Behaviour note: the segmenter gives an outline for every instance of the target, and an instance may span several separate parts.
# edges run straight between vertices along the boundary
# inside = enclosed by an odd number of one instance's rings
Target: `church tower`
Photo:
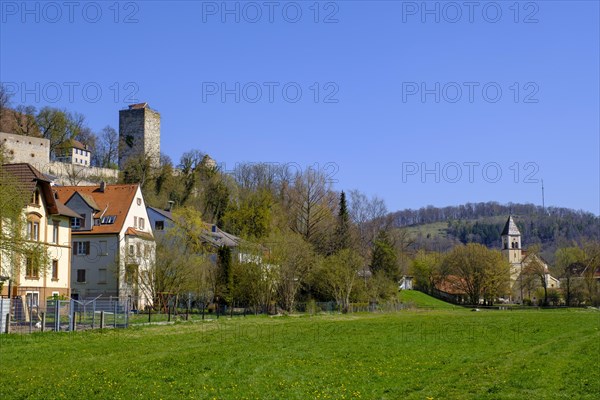
[[[149,157],[152,165],[158,167],[160,163],[160,114],[156,111],[150,108],[147,103],[129,105],[128,109],[119,111],[119,168],[122,170],[129,158],[144,155]]]
[[[521,234],[519,230],[512,217],[510,215],[501,234],[502,242],[502,253],[505,257],[512,265],[517,264],[521,264],[522,257],[521,238]]]

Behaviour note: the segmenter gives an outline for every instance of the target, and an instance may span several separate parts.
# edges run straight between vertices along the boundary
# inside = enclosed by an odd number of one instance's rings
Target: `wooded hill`
[[[512,214],[522,234],[522,242],[524,249],[533,244],[541,244],[545,258],[551,263],[555,249],[559,246],[571,244],[575,242],[579,244],[589,240],[600,240],[600,218],[588,212],[556,207],[543,207],[530,204],[512,204],[502,205],[496,202],[487,202],[483,203],[469,203],[457,206],[439,207],[428,206],[417,210],[403,210],[389,214],[394,228],[405,228],[415,237],[415,247],[444,251],[451,248],[457,243],[480,243],[492,248],[500,248],[501,241],[500,234],[508,216]]]

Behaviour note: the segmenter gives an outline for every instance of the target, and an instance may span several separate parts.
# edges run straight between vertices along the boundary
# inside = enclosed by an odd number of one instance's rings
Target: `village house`
[[[54,160],[69,164],[72,164],[84,166],[91,166],[91,152],[87,145],[75,140],[71,139],[60,144],[55,151]]]
[[[140,187],[136,184],[120,184],[110,185],[102,183],[94,186],[71,186],[57,187],[56,192],[59,200],[78,213],[78,218],[71,218],[72,240],[72,298],[77,299],[85,299],[118,297],[121,302],[131,298],[132,308],[142,308],[151,302],[151,297],[142,283],[155,259],[155,243],[145,204]]]
[[[52,187],[48,178],[28,163],[20,164],[6,164],[1,167],[1,173],[12,177],[30,199],[23,209],[23,215],[26,233],[25,239],[32,248],[45,249],[45,254],[34,256],[26,254],[15,254],[6,248],[0,249],[0,275],[6,278],[0,294],[21,300],[20,307],[25,310],[46,306],[46,300],[54,298],[68,298],[71,293],[70,283],[71,279],[71,219],[79,215],[56,199]]]

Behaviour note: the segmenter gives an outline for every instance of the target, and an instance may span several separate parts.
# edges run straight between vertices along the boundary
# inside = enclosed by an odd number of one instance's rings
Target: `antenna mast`
[[[542,178],[541,182],[542,186],[542,205],[544,212],[545,210],[545,206],[544,189],[544,183]]]

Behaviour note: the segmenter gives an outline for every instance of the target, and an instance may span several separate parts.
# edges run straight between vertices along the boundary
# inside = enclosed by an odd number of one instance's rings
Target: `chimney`
[[[100,192],[105,192],[106,184],[103,180],[100,184]]]
[[[169,213],[172,209],[174,204],[174,201],[170,200],[168,201],[168,205],[166,209],[165,210],[165,211],[169,211]]]

